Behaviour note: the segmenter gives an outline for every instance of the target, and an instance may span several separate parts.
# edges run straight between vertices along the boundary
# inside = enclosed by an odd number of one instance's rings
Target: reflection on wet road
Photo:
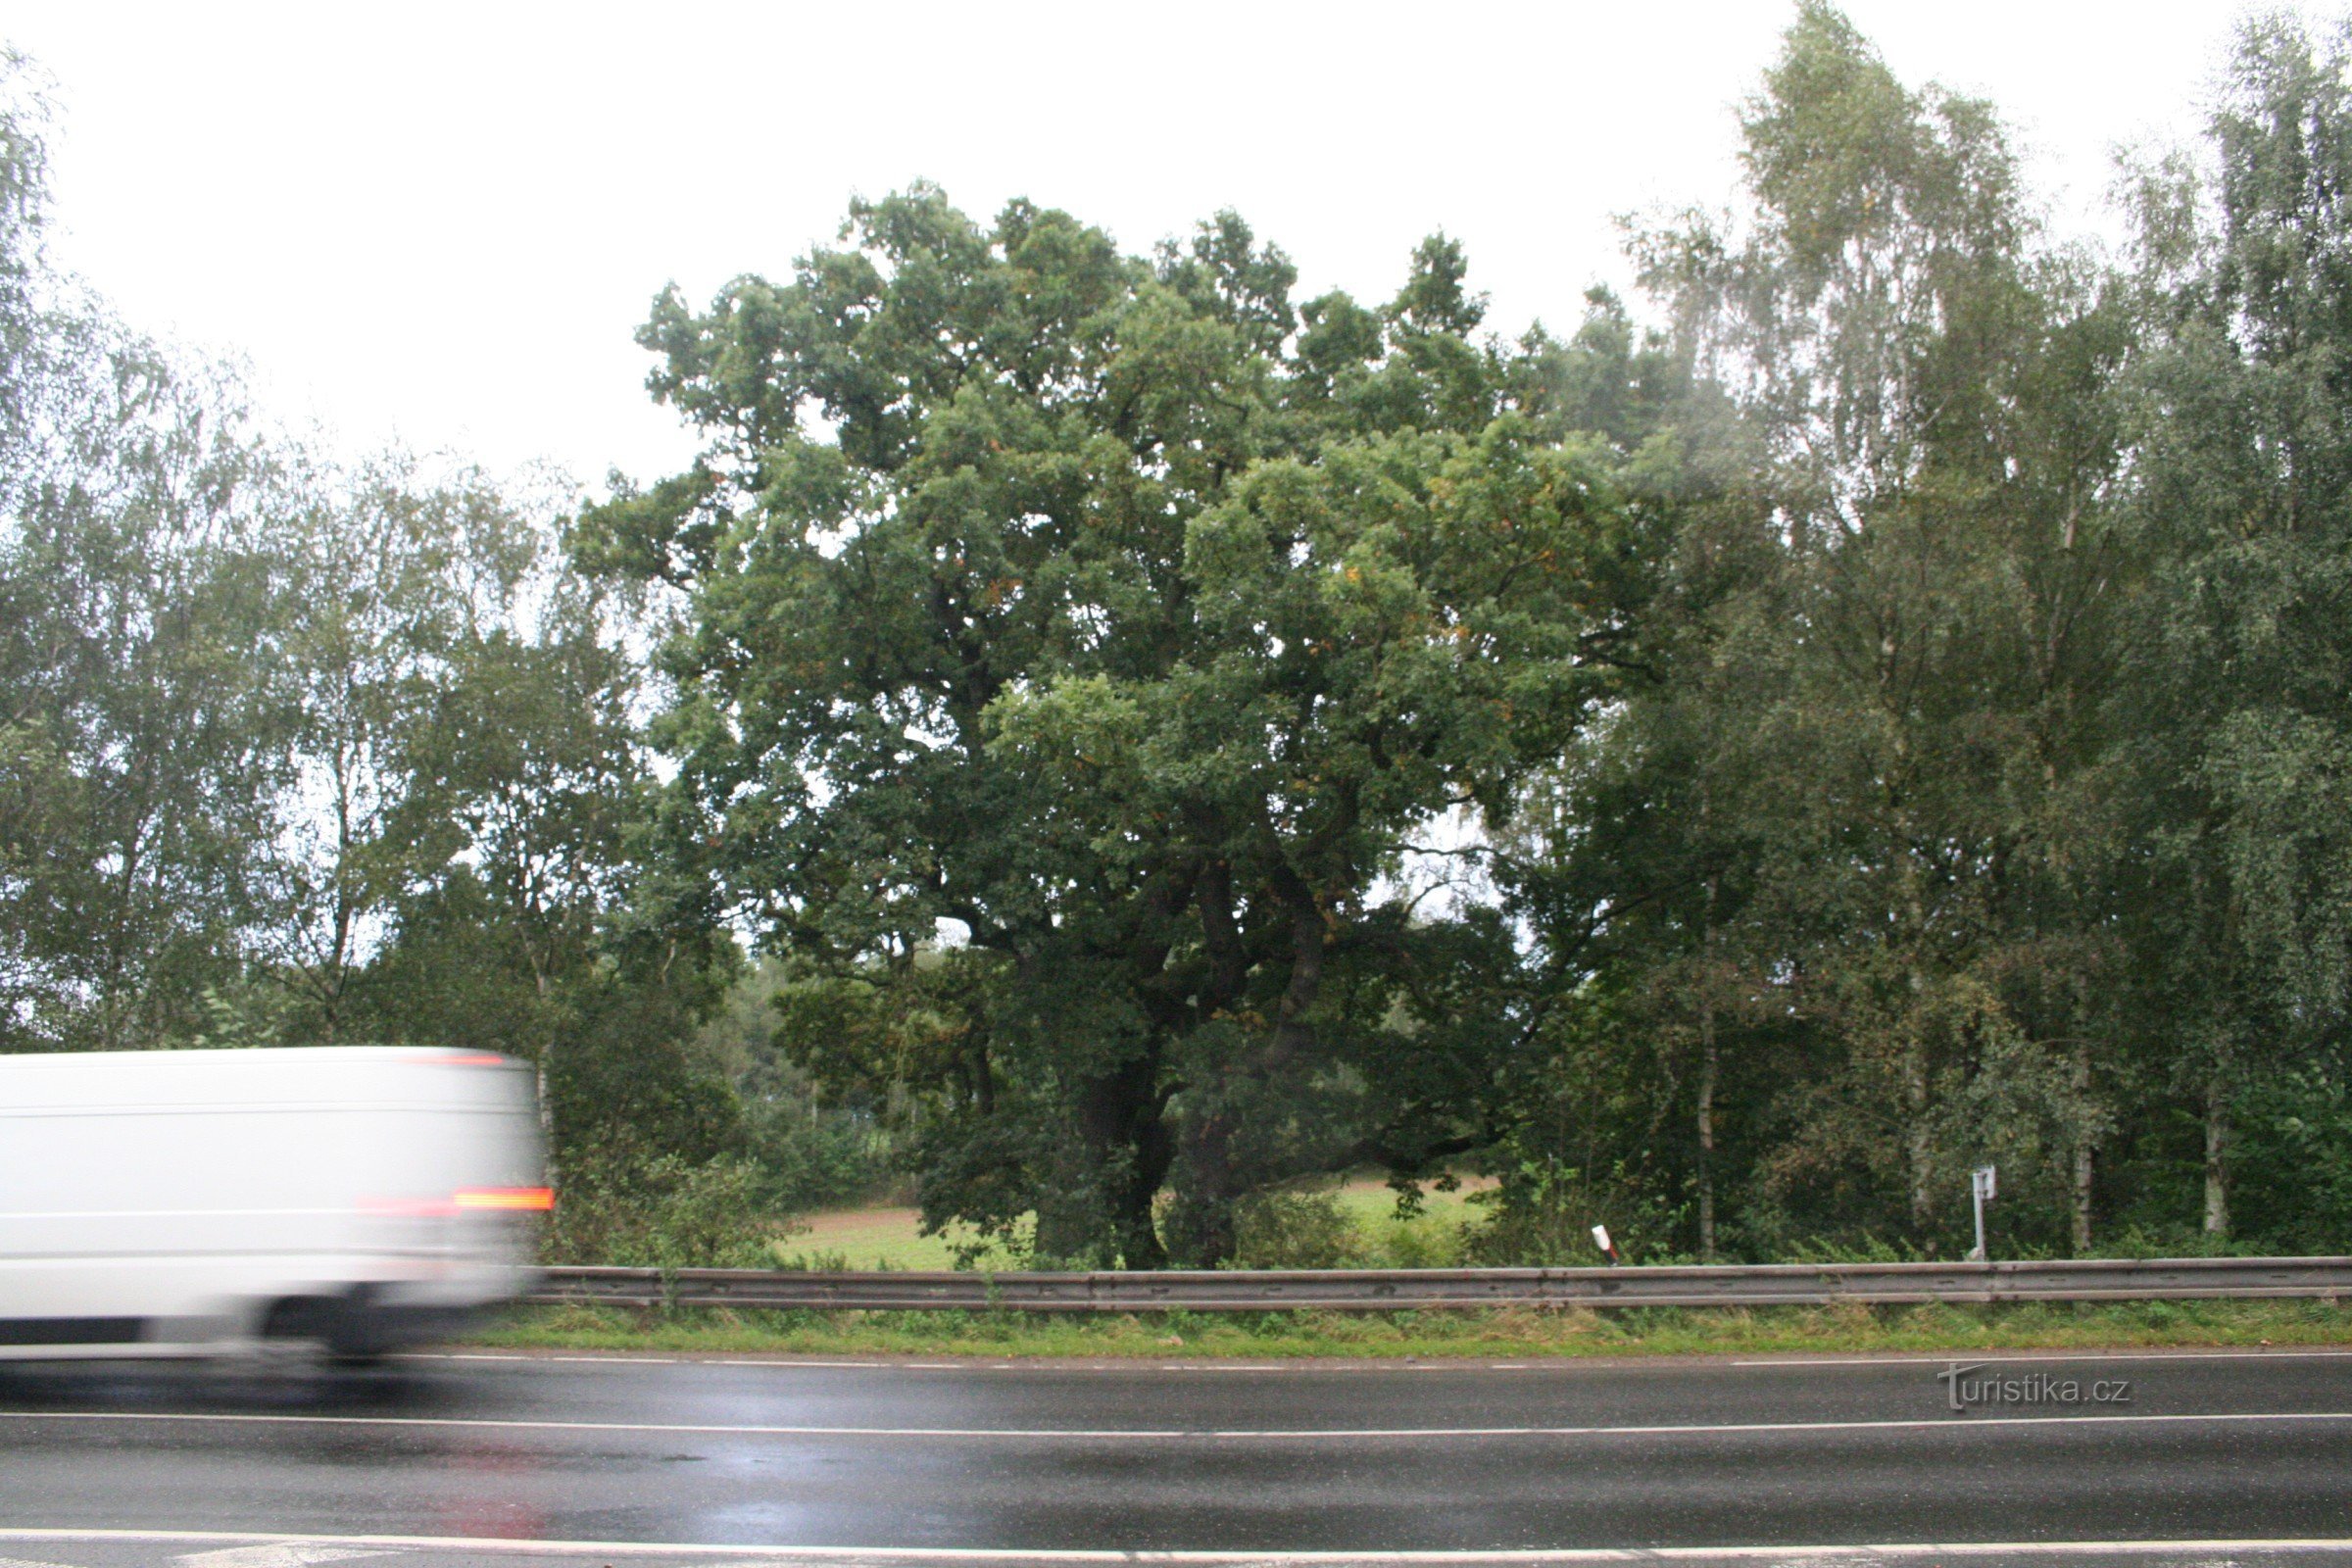
[[[2068,1542],[2066,1561],[2352,1561],[2352,1352],[1964,1361],[1919,1360],[1324,1367],[823,1364],[767,1360],[422,1356],[381,1373],[315,1381],[288,1373],[111,1367],[0,1373],[0,1566],[260,1568],[368,1558],[411,1568],[465,1562],[851,1560],[995,1561],[1181,1551],[1264,1561],[1304,1553],[1457,1555],[1706,1548],[1784,1547],[1890,1543],[2035,1544],[2034,1561]],[[2174,1551],[2113,1543],[2205,1542]]]

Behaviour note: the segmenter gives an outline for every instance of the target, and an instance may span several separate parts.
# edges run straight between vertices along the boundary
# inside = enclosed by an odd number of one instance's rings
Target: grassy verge
[[[1357,1315],[1322,1312],[1126,1315],[1077,1318],[1008,1312],[761,1312],[699,1309],[664,1312],[587,1307],[522,1308],[476,1341],[501,1348],[858,1355],[1121,1358],[1531,1358],[1728,1353],[1834,1353],[2124,1347],[2230,1347],[2352,1345],[2352,1308],[2320,1301],[2191,1301],[2142,1304],[1694,1309],[1431,1311]]]

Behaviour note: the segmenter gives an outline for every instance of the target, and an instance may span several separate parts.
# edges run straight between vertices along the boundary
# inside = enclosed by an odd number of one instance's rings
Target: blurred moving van
[[[496,1055],[425,1049],[339,1048],[0,1055],[0,1358],[187,1356],[307,1342],[341,1359],[361,1360],[458,1329],[476,1310],[528,1289],[537,1215],[553,1204],[542,1174],[534,1077],[528,1066]]]

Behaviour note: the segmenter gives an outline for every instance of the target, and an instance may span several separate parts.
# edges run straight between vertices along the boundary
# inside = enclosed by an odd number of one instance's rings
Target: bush
[[[798,1096],[747,1102],[748,1150],[768,1174],[770,1196],[782,1209],[804,1211],[854,1202],[888,1188],[892,1175],[890,1139],[868,1117]]]
[[[1413,1221],[1393,1217],[1374,1223],[1369,1254],[1375,1266],[1396,1268],[1449,1268],[1461,1266],[1465,1255],[1466,1227],[1458,1221],[1426,1215]]]
[[[1244,1200],[1237,1208],[1234,1266],[1242,1268],[1307,1269],[1364,1266],[1365,1243],[1336,1193],[1278,1192],[1259,1193]]]
[[[1686,1261],[1672,1248],[1683,1217],[1680,1210],[1666,1206],[1618,1170],[1606,1181],[1587,1182],[1578,1171],[1533,1166],[1505,1174],[1499,1186],[1472,1196],[1470,1201],[1486,1207],[1486,1218],[1465,1230],[1459,1246],[1464,1261],[1476,1266],[1546,1267],[1602,1265],[1609,1261],[1591,1235],[1594,1223],[1605,1224],[1626,1263],[1660,1263]]]
[[[542,1251],[549,1262],[659,1268],[722,1267],[760,1268],[774,1266],[773,1242],[788,1233],[788,1223],[765,1203],[765,1174],[754,1163],[721,1155],[695,1164],[674,1153],[646,1157],[631,1150],[605,1148],[575,1152],[559,1174],[558,1200]]]

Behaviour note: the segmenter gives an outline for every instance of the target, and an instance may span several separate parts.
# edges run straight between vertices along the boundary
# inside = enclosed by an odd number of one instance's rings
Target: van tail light
[[[553,1209],[555,1196],[552,1188],[542,1187],[495,1188],[460,1190],[454,1197],[455,1206],[461,1210],[548,1211]]]

